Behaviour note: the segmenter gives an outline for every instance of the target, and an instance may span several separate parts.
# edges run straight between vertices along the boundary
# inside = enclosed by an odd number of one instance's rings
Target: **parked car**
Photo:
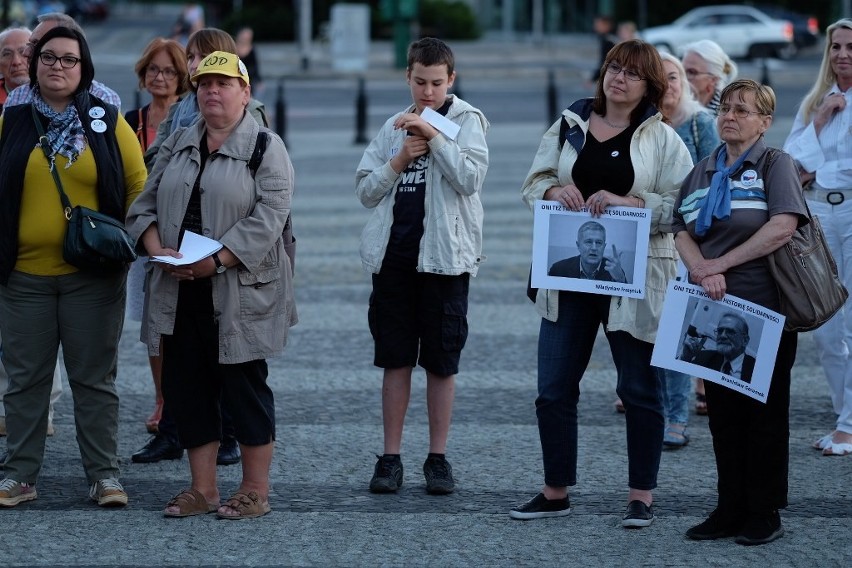
[[[812,46],[816,44],[820,36],[820,29],[818,19],[813,16],[791,11],[779,6],[769,5],[756,5],[755,7],[773,18],[777,19],[790,21],[793,26],[793,41],[798,49]]]
[[[709,39],[718,43],[727,54],[734,58],[778,57],[784,59],[792,58],[798,52],[793,39],[793,25],[789,21],[775,19],[755,8],[749,6],[729,5],[718,5],[697,8],[689,11],[674,21],[670,25],[648,28],[641,32],[640,36],[645,40],[663,50],[680,55],[681,49],[689,43],[703,39]]]

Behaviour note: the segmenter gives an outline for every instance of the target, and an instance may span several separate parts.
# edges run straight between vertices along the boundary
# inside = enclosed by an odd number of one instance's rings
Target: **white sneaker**
[[[128,505],[128,496],[117,479],[111,478],[107,478],[98,481],[92,484],[89,494],[90,498],[100,506],[105,507],[116,507]]]
[[[5,478],[0,483],[0,506],[9,507],[13,507],[23,502],[34,500],[37,498],[37,493],[34,485],[19,482],[9,478]]]

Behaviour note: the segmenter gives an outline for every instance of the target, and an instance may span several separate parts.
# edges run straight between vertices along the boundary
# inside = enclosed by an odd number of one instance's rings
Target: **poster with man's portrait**
[[[606,295],[640,298],[644,297],[651,210],[626,207],[608,207],[602,216],[595,218],[586,208],[575,213],[557,202],[540,200],[535,202],[534,217],[533,253],[531,283],[534,288],[587,292]]]
[[[784,323],[784,316],[764,307],[728,294],[720,301],[711,300],[700,286],[672,280],[668,286],[659,328],[651,361],[653,365],[686,373],[724,386],[765,403],[769,392],[772,373]]]

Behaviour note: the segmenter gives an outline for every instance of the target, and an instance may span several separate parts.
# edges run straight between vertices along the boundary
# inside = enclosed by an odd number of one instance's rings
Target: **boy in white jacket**
[[[451,467],[445,456],[454,396],[454,382],[462,349],[467,337],[468,278],[475,276],[481,259],[483,211],[480,196],[489,160],[485,138],[488,122],[479,110],[447,92],[455,80],[453,52],[443,41],[426,37],[410,45],[406,75],[414,105],[390,118],[364,153],[356,173],[356,193],[364,206],[374,210],[361,236],[362,265],[373,274],[368,320],[375,345],[374,365],[384,369],[382,399],[385,452],[378,459],[369,490],[378,493],[396,492],[404,481],[400,452],[403,426],[410,395],[412,370],[417,363],[426,370],[430,447],[423,467],[427,493],[450,494],[455,486]]]

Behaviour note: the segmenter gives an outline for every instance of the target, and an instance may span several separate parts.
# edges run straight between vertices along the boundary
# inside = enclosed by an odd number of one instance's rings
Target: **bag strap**
[[[780,152],[778,149],[769,147],[766,151],[767,157],[762,172],[762,176],[764,184],[764,192],[768,194],[767,178],[768,180],[768,173],[773,163]],[[813,217],[807,204],[807,200],[803,199],[805,207],[805,215],[809,222]]]
[[[269,136],[265,131],[259,131],[254,150],[247,165],[253,179],[261,163],[268,144]],[[287,218],[283,232],[285,244],[293,240],[292,233],[291,214]]]
[[[72,208],[70,201],[63,189],[62,184],[55,166],[55,163],[51,156],[48,140],[43,127],[34,106],[31,104],[31,110],[37,131],[39,135],[39,144],[48,162],[51,173],[57,187],[63,207],[66,219],[70,221]]]
[[[253,178],[254,178],[263,158],[268,142],[268,136],[266,132],[260,131],[258,134],[255,147],[248,163],[248,167]]]

